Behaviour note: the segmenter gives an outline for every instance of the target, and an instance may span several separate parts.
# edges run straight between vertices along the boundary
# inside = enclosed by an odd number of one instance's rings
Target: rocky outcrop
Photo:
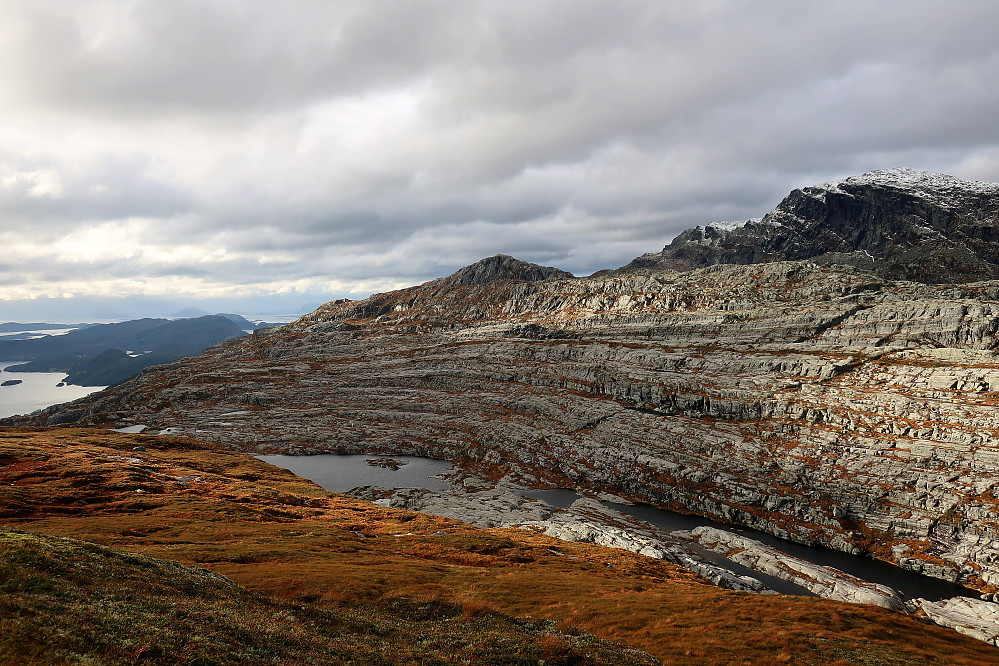
[[[516,259],[507,255],[498,254],[465,267],[459,270],[451,275],[437,280],[438,284],[447,286],[462,285],[479,285],[498,280],[510,280],[532,282],[554,279],[573,278],[572,274],[553,267],[545,267]]]
[[[833,568],[819,565],[784,553],[750,538],[712,527],[701,526],[681,535],[690,537],[704,547],[742,565],[795,584],[825,598],[856,603],[866,603],[899,610],[904,610],[903,600],[898,592],[887,586],[866,581]]]
[[[741,575],[704,559],[690,549],[688,541],[682,540],[659,528],[611,509],[592,498],[581,498],[565,509],[556,508],[542,501],[525,497],[517,492],[518,487],[502,481],[494,487],[466,492],[461,490],[451,493],[409,488],[400,489],[358,488],[349,492],[351,496],[372,501],[383,506],[424,512],[464,521],[481,528],[516,527],[536,531],[561,540],[588,543],[626,550],[677,564],[697,573],[717,585],[735,590],[771,593],[762,582],[750,576]]]
[[[888,278],[935,283],[958,283],[999,278],[999,184],[964,181],[948,176],[906,169],[872,172],[845,180],[794,190],[768,216],[740,224],[725,223],[695,227],[680,234],[660,252],[643,255],[620,270],[627,271],[650,267],[684,270],[716,264],[748,264],[772,261],[807,259],[825,264],[846,264],[874,271]]]
[[[496,479],[506,475],[533,485],[588,488],[756,528],[786,539],[871,555],[903,567],[994,593],[999,580],[999,281],[962,282],[967,278],[992,276],[997,187],[906,171],[882,172],[793,193],[773,214],[746,228],[766,240],[764,263],[710,266],[681,272],[659,268],[588,278],[561,277],[497,256],[444,279],[358,301],[333,301],[290,325],[225,343],[198,357],[153,368],[126,384],[38,414],[30,422],[136,425],[212,439],[246,451],[414,454],[448,458],[470,474]],[[736,236],[705,233],[700,246],[714,253]],[[842,257],[867,251],[873,271],[843,264]],[[798,253],[837,261],[769,261]],[[918,278],[920,282],[891,279],[892,274]]]
[[[999,647],[999,604],[994,601],[960,597],[934,602],[919,598],[906,603],[912,612],[924,616],[937,624],[952,628],[961,633],[995,645]]]

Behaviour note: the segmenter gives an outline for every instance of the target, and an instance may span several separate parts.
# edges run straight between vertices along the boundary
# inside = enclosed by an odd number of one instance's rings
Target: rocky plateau
[[[661,253],[645,255],[620,271],[581,279],[498,255],[445,278],[358,301],[336,300],[291,324],[222,343],[198,356],[151,368],[127,383],[10,423],[136,426],[215,441],[246,452],[407,454],[445,458],[483,480],[507,477],[528,486],[585,488],[761,530],[785,539],[868,555],[992,595],[999,589],[999,271],[999,187],[899,169],[796,191],[761,221],[729,231],[710,226],[684,233]]]

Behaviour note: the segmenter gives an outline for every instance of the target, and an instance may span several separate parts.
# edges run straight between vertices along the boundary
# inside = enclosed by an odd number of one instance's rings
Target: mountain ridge
[[[878,273],[884,277],[932,283],[959,283],[999,278],[999,184],[962,180],[941,174],[902,168],[877,171],[793,191],[765,217],[739,224],[708,224],[683,231],[661,251],[643,255],[617,270],[623,272],[651,267],[684,270],[715,264],[746,264],[785,260],[810,260],[826,264],[847,264]]]
[[[999,281],[954,287],[885,280],[865,271],[795,261],[529,283],[506,281],[452,287],[431,283],[354,302],[336,302],[268,334],[234,339],[196,357],[153,368],[129,383],[35,415],[34,424],[138,425],[194,434],[249,451],[413,454],[447,458],[485,479],[511,474],[550,487],[589,487],[682,511],[706,514],[792,539],[880,557],[901,566],[991,592],[999,588],[999,569],[990,558],[999,554],[985,539],[999,511],[980,461],[998,458],[999,368],[994,351],[999,323]],[[896,486],[896,479],[909,475],[926,485]],[[884,484],[887,491],[871,496],[871,485]]]

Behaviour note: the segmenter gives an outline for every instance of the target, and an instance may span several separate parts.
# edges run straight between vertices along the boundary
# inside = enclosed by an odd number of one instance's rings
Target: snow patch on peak
[[[960,190],[964,192],[995,195],[999,192],[999,184],[980,181],[971,181],[944,174],[904,167],[898,167],[890,169],[873,170],[858,176],[852,176],[839,181],[833,181],[821,184],[817,188],[832,191],[841,191],[843,185],[875,185],[894,188],[908,191],[916,195],[925,197],[945,195]]]
[[[732,231],[744,227],[748,224],[753,223],[758,223],[762,221],[762,218],[753,218],[749,220],[735,221],[722,221],[709,223],[704,226],[711,227],[721,231]]]
[[[903,188],[916,188],[927,187],[933,189],[947,189],[957,187],[965,189],[984,189],[995,191],[999,185],[977,181],[966,181],[949,175],[913,169],[905,167],[883,170],[874,170],[858,176],[849,178],[844,182],[860,184],[881,184],[895,186]]]

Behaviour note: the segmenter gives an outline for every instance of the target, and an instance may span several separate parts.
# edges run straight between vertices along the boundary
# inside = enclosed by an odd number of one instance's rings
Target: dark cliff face
[[[717,264],[744,264],[789,260],[811,260],[824,264],[844,264],[874,271],[887,278],[932,283],[960,283],[999,278],[999,185],[961,180],[952,177],[906,169],[873,172],[841,181],[792,191],[769,215],[730,230],[714,225],[686,230],[660,252],[641,256],[620,270],[624,272],[640,268],[655,267],[683,270]]]

